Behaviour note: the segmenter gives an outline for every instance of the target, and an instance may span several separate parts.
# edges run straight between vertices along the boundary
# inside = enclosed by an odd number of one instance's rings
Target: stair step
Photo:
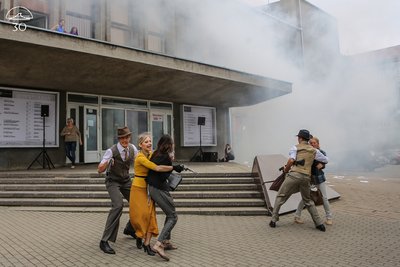
[[[176,210],[178,214],[197,215],[216,215],[239,216],[264,216],[269,215],[268,209],[261,207],[229,207],[225,208],[221,207],[210,207],[206,208],[198,207],[193,208],[187,207],[177,207]],[[38,207],[39,206],[31,207],[13,207],[10,209],[22,211],[53,212],[87,212],[104,213],[108,213],[110,209],[109,207],[50,207],[46,206]],[[156,208],[157,214],[163,214],[163,212],[160,208]],[[129,208],[125,207],[123,210],[124,213],[129,213]]]
[[[55,206],[78,207],[82,206],[91,207],[99,207],[110,206],[111,203],[109,199],[98,199],[66,198],[62,199],[56,198],[23,198],[25,199],[17,198],[0,198],[0,206]],[[248,207],[255,206],[264,206],[265,204],[263,200],[257,198],[251,199],[209,199],[205,198],[203,199],[178,199],[174,200],[176,207],[235,207],[244,206]],[[129,205],[126,201],[124,205]]]
[[[105,184],[105,179],[103,178],[74,178],[58,177],[55,177],[51,178],[20,178],[16,179],[12,178],[0,178],[0,184],[54,184]]]
[[[21,184],[15,185],[17,184],[13,184],[11,185],[0,185],[0,191],[102,191],[106,190],[105,184]]]
[[[37,173],[29,171],[23,172],[14,172],[16,173],[8,172],[0,172],[0,179],[7,178],[19,179],[23,179],[27,177],[32,178],[55,178],[53,177],[60,178],[100,178],[104,179],[105,174],[99,174],[96,172],[74,172],[70,173],[66,172],[67,173],[55,172],[47,172],[45,173],[41,172]],[[185,178],[187,177],[194,178],[212,178],[233,177],[253,177],[256,175],[248,172],[232,173],[196,173],[184,172],[180,174]],[[130,174],[133,176],[133,173]]]
[[[68,172],[64,173],[36,173],[22,172],[20,173],[0,173],[0,206],[8,206],[8,209],[38,211],[73,212],[100,212],[109,213],[111,202],[105,184],[105,174]],[[259,215],[264,216],[269,214],[264,201],[260,183],[253,173],[182,173],[183,181],[176,191],[172,193],[178,214],[217,215],[230,215],[234,216],[253,215]],[[124,212],[128,212],[128,204],[125,200]],[[162,212],[157,206],[157,214]]]
[[[207,191],[209,192],[203,191],[179,191],[171,192],[171,194],[174,198],[262,198],[263,194],[259,191],[253,190],[245,190],[241,191]]]
[[[52,178],[34,178],[36,179],[28,178],[20,178],[16,179],[12,178],[0,178],[0,184],[62,184],[105,184],[105,178],[78,178],[56,177]],[[182,184],[219,184],[217,183],[226,184],[238,184],[255,183],[255,179],[250,177],[226,177],[214,178],[192,177],[187,177],[182,179]]]
[[[0,186],[0,191],[63,191],[101,191],[106,190],[105,184],[17,184],[4,184]],[[181,184],[177,190],[182,191],[194,190],[195,191],[203,191],[208,190],[212,191],[233,190],[255,190],[260,189],[260,185],[252,184]]]
[[[187,190],[194,191],[208,191],[206,190],[213,191],[219,191],[234,190],[238,190],[242,191],[247,190],[261,190],[261,186],[258,184],[253,184],[255,183],[251,184],[183,184],[179,185],[177,191],[189,191]]]
[[[25,179],[28,177],[33,179],[48,178],[103,178],[104,180],[105,175],[103,174],[98,174],[97,172],[89,173],[85,172],[79,173],[64,173],[56,172],[58,173],[47,172],[45,173],[41,172],[37,173],[29,171],[27,172],[14,172],[16,173],[8,172],[0,172],[0,179],[12,178],[13,179]]]
[[[264,207],[213,207],[201,208],[203,207],[189,208],[177,207],[177,214],[184,214],[207,215],[218,215],[241,216],[266,216],[271,213]],[[157,214],[163,214],[162,210],[157,210]]]
[[[108,192],[104,190],[105,191],[0,191],[0,198],[105,198],[109,198]],[[171,192],[171,195],[175,198],[257,198],[255,197],[261,198],[262,196],[261,192],[257,191],[214,191],[210,192],[198,191],[177,191],[175,192]]]
[[[247,206],[245,207],[252,206],[265,206],[265,202],[262,199],[258,198],[251,198],[239,199],[235,198],[217,199],[211,198],[213,199],[202,198],[204,199],[178,199],[174,200],[176,206],[179,207],[189,206],[190,207],[201,207],[205,206],[220,207],[240,207]]]

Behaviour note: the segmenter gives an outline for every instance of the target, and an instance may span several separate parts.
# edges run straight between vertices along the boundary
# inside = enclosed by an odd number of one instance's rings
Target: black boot
[[[326,230],[325,226],[323,225],[325,224],[321,224],[321,225],[316,226],[317,229],[323,232],[327,231]]]
[[[135,229],[133,229],[133,228],[130,221],[129,220],[125,227],[124,231],[124,235],[129,235],[134,238],[136,239]]]
[[[141,238],[136,238],[136,245],[138,249],[141,249],[143,247],[143,243]]]
[[[135,234],[135,230],[134,232],[133,228],[130,227],[130,229],[127,225],[127,228],[126,226],[123,232],[123,234],[131,236],[135,239],[137,238]]]
[[[115,254],[115,251],[112,249],[107,241],[100,241],[100,248],[104,253],[111,254]]]
[[[155,253],[151,248],[150,244],[148,245],[143,245],[144,250],[148,255],[153,256],[155,255]]]

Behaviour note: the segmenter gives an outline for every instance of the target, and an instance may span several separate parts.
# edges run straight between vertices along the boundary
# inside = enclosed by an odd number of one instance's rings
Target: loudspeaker
[[[198,117],[198,125],[200,125],[204,126],[205,124],[205,119],[207,118],[203,117]]]
[[[218,152],[203,152],[203,161],[206,162],[218,162]]]
[[[49,105],[41,105],[41,117],[49,117]]]

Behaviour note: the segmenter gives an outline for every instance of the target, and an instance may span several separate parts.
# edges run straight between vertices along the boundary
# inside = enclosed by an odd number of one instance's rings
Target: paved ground
[[[136,248],[134,240],[122,234],[122,226],[116,243],[111,245],[116,249],[117,255],[106,255],[97,247],[105,223],[106,213],[69,213],[20,211],[16,208],[0,207],[0,266],[314,266],[400,266],[400,170],[399,166],[389,166],[371,173],[337,173],[328,175],[329,184],[341,195],[341,199],[333,202],[334,224],[327,227],[327,232],[323,233],[314,229],[311,219],[307,212],[303,214],[305,225],[297,225],[293,223],[293,214],[282,215],[276,229],[268,227],[269,217],[256,216],[252,217],[202,216],[181,215],[173,233],[173,241],[180,249],[169,253],[171,261],[167,263],[157,256],[151,257]],[[121,221],[124,225],[129,216],[124,213]],[[193,165],[189,166],[200,171],[206,167]],[[164,216],[158,216],[159,224],[163,222]],[[224,165],[224,169],[234,166]],[[247,169],[235,166],[243,171]],[[321,215],[323,209],[318,207]]]

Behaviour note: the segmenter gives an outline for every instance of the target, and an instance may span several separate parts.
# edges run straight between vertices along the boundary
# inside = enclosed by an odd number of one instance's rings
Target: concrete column
[[[102,1],[98,1],[98,5],[96,6],[95,13],[94,22],[95,20],[94,31],[94,38],[98,40],[110,41],[111,39],[110,28],[111,30],[111,19],[110,2],[112,1],[100,0]]]
[[[218,151],[218,158],[222,158],[224,154],[224,150],[225,146],[227,143],[231,143],[230,128],[230,123],[229,108],[221,107],[217,107],[216,113],[217,127],[217,146],[216,150]]]
[[[60,18],[64,18],[65,12],[65,8],[64,9],[64,13],[61,12],[61,0],[51,0],[53,1],[49,1],[49,26],[48,24],[49,29],[51,28],[59,22]],[[65,7],[65,5],[63,6]]]
[[[110,2],[112,1],[103,1],[102,7],[101,10],[103,15],[101,20],[102,22],[102,26],[104,27],[102,31],[102,37],[104,37],[105,41],[110,42],[111,40],[111,6]]]

